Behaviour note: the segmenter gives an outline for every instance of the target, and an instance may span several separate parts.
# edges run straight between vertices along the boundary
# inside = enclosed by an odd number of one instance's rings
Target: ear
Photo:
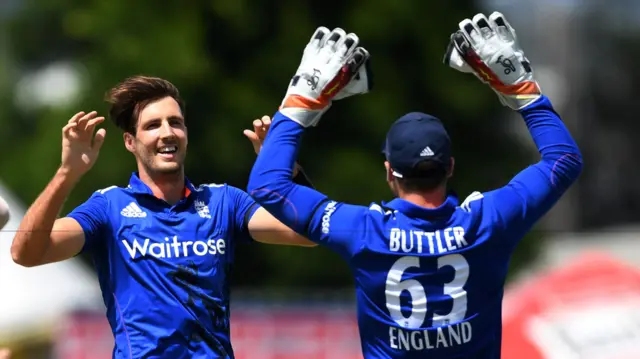
[[[450,158],[450,163],[449,170],[447,176],[448,179],[452,177],[454,172],[455,162],[454,156]]]
[[[125,146],[125,147],[129,152],[134,153],[135,153],[135,138],[133,134],[126,132],[123,134],[123,138]]]
[[[388,161],[385,161],[384,163],[386,171],[386,178],[387,182],[391,182],[394,180],[395,176],[393,176],[393,171]]]

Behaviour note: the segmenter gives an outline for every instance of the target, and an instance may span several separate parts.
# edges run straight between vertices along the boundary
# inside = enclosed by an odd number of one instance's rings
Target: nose
[[[160,132],[160,137],[163,139],[171,139],[176,137],[174,131],[172,127],[167,120],[163,120],[161,125]]]

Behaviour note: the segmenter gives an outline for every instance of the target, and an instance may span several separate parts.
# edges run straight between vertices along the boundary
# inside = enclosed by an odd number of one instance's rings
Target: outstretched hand
[[[258,154],[266,137],[270,127],[271,123],[271,118],[265,115],[261,118],[253,121],[253,131],[246,129],[242,133],[248,138],[252,145],[255,153]],[[293,172],[294,178],[298,173],[300,169],[300,165],[296,162]]]
[[[79,178],[91,169],[97,159],[100,149],[103,145],[106,134],[106,130],[102,128],[94,134],[95,127],[103,122],[106,118],[97,116],[97,112],[94,111],[89,113],[81,112],[74,115],[62,129],[62,149],[61,168],[74,177]]]
[[[242,132],[250,141],[257,155],[260,151],[263,143],[268,131],[271,124],[271,118],[268,116],[264,116],[260,119],[253,120],[253,131],[247,129]]]
[[[444,63],[461,72],[474,74],[483,82],[489,85],[497,94],[502,104],[515,110],[519,110],[534,102],[541,97],[541,90],[539,84],[534,78],[532,67],[518,43],[515,30],[501,13],[495,11],[488,17],[481,13],[477,14],[471,19],[464,19],[459,24],[459,29],[451,35],[450,42],[444,58]]]
[[[320,25],[313,34],[304,49],[300,64],[289,84],[288,89],[278,110],[286,117],[304,127],[316,126],[322,116],[331,106],[332,101],[368,92],[371,84],[370,77],[367,71],[369,55],[367,50],[359,46],[359,37],[354,33],[348,33],[340,28],[329,29]],[[360,71],[364,66],[366,71]]]

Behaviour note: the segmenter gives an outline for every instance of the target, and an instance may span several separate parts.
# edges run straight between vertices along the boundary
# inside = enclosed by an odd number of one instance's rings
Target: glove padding
[[[372,83],[369,62],[369,53],[363,48],[358,46],[359,38],[354,33],[346,34],[344,30],[337,28],[330,32],[326,27],[319,27],[314,33],[304,50],[300,65],[290,83],[288,90],[280,107],[280,112],[289,118],[305,127],[316,126],[322,116],[329,108],[333,100],[337,100],[370,91]]]
[[[482,14],[475,15],[472,20],[466,19],[459,23],[459,30],[451,35],[451,40],[444,58],[444,63],[457,70],[462,72],[475,74],[481,81],[489,85],[497,94],[502,104],[516,110],[522,109],[538,99],[542,95],[538,84],[533,78],[533,73],[529,62],[517,42],[516,32],[501,13],[493,12],[488,19]]]

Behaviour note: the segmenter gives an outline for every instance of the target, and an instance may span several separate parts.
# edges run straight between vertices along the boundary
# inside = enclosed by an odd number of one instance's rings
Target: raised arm
[[[52,179],[25,214],[13,239],[11,253],[14,262],[23,266],[30,267],[63,260],[73,257],[80,252],[85,242],[85,236],[82,228],[77,220],[72,218],[57,218],[64,202],[75,185],[79,180],[94,164],[105,136],[105,130],[101,129],[93,136],[95,127],[104,121],[104,117],[98,117],[95,112],[87,113],[81,112],[72,117],[63,129],[62,154],[62,161],[60,167]]]
[[[583,163],[580,151],[548,98],[542,95],[541,90],[533,75],[532,67],[518,44],[515,30],[500,13],[495,12],[488,18],[479,13],[472,19],[467,19],[460,22],[458,31],[452,35],[451,42],[445,57],[445,63],[460,71],[474,74],[493,89],[497,94],[502,104],[519,112],[522,116],[541,155],[540,161],[524,170],[512,179],[507,186],[484,194],[473,196],[475,200],[483,199],[483,207],[496,225],[505,232],[506,237],[516,241],[534,225],[559,199],[576,180],[581,172]]]
[[[239,198],[237,208],[248,207],[246,214],[251,217],[248,220],[247,227],[249,235],[256,241],[267,244],[291,245],[312,247],[318,245],[285,225],[265,209],[261,207],[249,196],[242,194]],[[253,130],[244,130],[244,134],[250,141],[256,154],[259,154],[262,149],[263,144],[271,125],[271,119],[268,115],[253,121]],[[292,179],[294,183],[305,187],[314,188],[300,166],[296,163],[293,170]]]
[[[365,49],[357,47],[358,39],[354,34],[347,34],[341,29],[336,29],[330,32],[325,27],[319,27],[304,50],[302,62],[291,82],[283,103],[273,119],[269,132],[250,175],[248,191],[255,200],[276,218],[298,233],[308,235],[311,240],[318,242],[323,240],[322,235],[329,231],[322,231],[322,214],[318,215],[320,209],[325,209],[329,212],[326,217],[347,214],[354,218],[361,211],[342,204],[329,206],[327,196],[311,188],[295,184],[292,179],[301,138],[304,129],[310,126],[315,126],[334,100],[369,91],[370,85],[367,69],[369,56]],[[341,223],[348,223],[348,219],[343,219]]]
[[[506,186],[484,194],[485,208],[494,219],[498,227],[504,231],[505,237],[517,242],[541,217],[546,214],[576,180],[581,172],[583,163],[580,151],[560,118],[554,110],[548,98],[543,97],[519,111],[522,115],[534,141],[541,155],[539,162],[523,170],[510,181]]]
[[[309,222],[316,209],[326,200],[327,196],[309,187],[296,184],[292,179],[300,141],[304,128],[300,125],[278,112],[273,119],[269,133],[254,165],[249,179],[248,192],[256,201],[276,218],[300,234],[306,234]]]

